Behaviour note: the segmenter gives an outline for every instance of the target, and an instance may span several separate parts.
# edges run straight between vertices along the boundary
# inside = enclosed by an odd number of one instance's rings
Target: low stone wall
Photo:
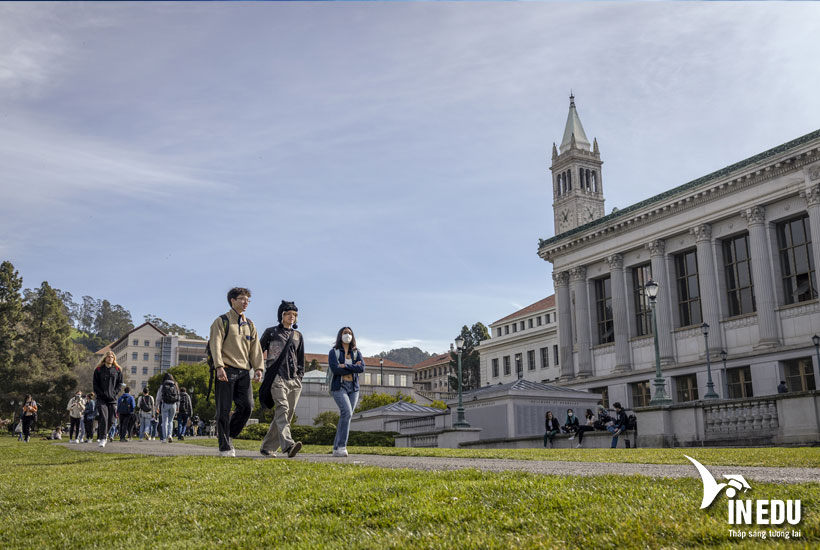
[[[536,436],[482,440],[462,443],[459,448],[484,449],[511,448],[543,448],[543,434]],[[608,431],[585,432],[582,448],[610,448],[612,436]],[[570,439],[568,434],[560,434],[555,436],[552,448],[575,448],[578,444],[578,438]],[[619,435],[618,448],[635,447],[637,432],[633,430],[628,430]]]

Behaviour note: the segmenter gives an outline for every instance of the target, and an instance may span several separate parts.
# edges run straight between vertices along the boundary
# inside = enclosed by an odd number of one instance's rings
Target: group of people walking
[[[616,414],[613,418],[604,407],[602,403],[597,404],[597,415],[590,409],[586,409],[583,425],[572,409],[568,409],[564,424],[560,425],[558,420],[554,416],[552,411],[546,411],[545,419],[544,447],[553,447],[555,436],[563,432],[570,434],[569,441],[574,440],[577,435],[578,441],[575,447],[582,448],[584,433],[597,430],[606,431],[612,434],[611,448],[616,448],[620,434],[627,429],[628,418],[620,402],[614,402]]]

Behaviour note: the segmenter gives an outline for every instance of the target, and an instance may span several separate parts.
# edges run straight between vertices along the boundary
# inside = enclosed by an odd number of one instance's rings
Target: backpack
[[[162,390],[162,399],[163,403],[168,404],[172,404],[178,402],[180,398],[179,390],[175,383],[170,380],[163,383]]]
[[[334,375],[329,365],[328,366],[326,377],[326,383],[328,387],[328,392],[331,393],[331,386]],[[344,364],[345,358],[343,355],[343,350],[336,349],[337,360],[339,364]],[[356,349],[357,355],[355,360],[359,360],[360,356],[360,350]]]
[[[151,412],[153,408],[153,404],[152,399],[150,395],[142,395],[140,399],[139,407],[141,411],[146,412]]]
[[[120,398],[117,410],[117,412],[121,414],[130,414],[133,412],[133,408],[131,400],[127,397],[131,394],[125,394]]]
[[[180,395],[180,403],[179,412],[186,415],[192,415],[192,405],[190,396],[186,392],[185,396]]]
[[[626,425],[626,429],[629,430],[635,430],[637,427],[637,420],[635,415],[633,414],[632,414],[627,417]]]

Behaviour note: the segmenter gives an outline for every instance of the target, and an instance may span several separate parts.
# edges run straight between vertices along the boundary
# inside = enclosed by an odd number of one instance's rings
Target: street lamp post
[[[820,366],[820,337],[816,334],[812,337],[812,341],[815,347],[817,356],[818,366]]]
[[[707,374],[707,391],[703,399],[719,399],[719,395],[715,392],[711,372],[710,354],[709,350],[708,337],[710,326],[705,322],[700,326],[705,339]]]
[[[380,386],[384,386],[383,373],[383,369],[384,359],[380,357],[380,377],[379,384]]]
[[[644,286],[644,290],[649,299],[653,325],[655,357],[656,377],[654,381],[655,389],[654,398],[650,400],[649,405],[667,405],[672,404],[671,398],[666,394],[665,387],[665,381],[661,372],[657,325],[656,314],[656,302],[659,286],[657,282],[650,280]]]
[[[723,349],[720,354],[722,360],[723,368],[724,394],[723,399],[729,399],[728,390],[728,382],[726,366],[727,357],[728,353]]]
[[[464,339],[460,336],[455,339],[458,359],[458,396],[457,419],[453,426],[459,428],[469,428],[470,426],[466,420],[464,414],[464,410],[462,400],[462,351],[464,343]]]

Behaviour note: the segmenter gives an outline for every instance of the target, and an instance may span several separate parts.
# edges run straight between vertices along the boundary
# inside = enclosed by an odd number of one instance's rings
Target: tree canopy
[[[462,389],[475,389],[480,387],[480,359],[479,352],[477,348],[480,342],[490,337],[487,327],[480,322],[476,322],[470,329],[465,325],[462,327],[460,335],[464,342],[464,346],[462,352]],[[450,375],[450,388],[458,388],[458,375],[457,377],[458,355],[454,350],[450,355],[449,372],[453,374]]]

